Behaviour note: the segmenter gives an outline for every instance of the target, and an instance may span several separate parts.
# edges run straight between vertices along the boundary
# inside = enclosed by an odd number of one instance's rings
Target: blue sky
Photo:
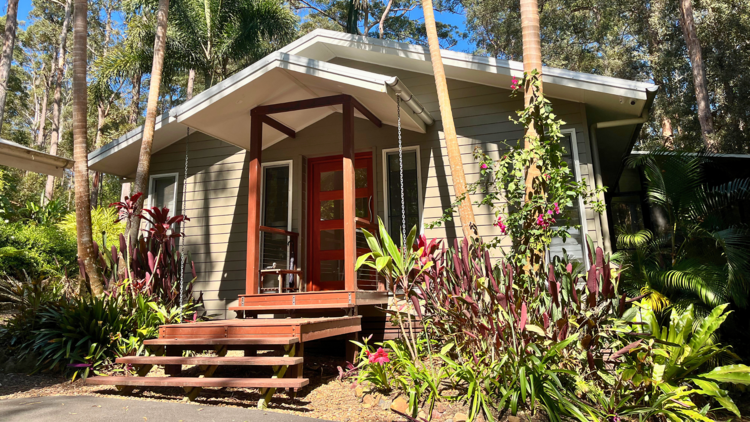
[[[461,32],[465,32],[465,16],[463,15],[448,13],[436,13],[436,20],[449,24],[456,25]],[[19,21],[26,21],[28,14],[32,8],[31,0],[19,0],[19,6],[18,17]],[[458,44],[451,49],[453,50],[472,53],[473,47],[467,40],[460,40]],[[409,18],[422,21],[423,16],[421,7],[417,7],[409,13]],[[7,1],[2,1],[2,11],[7,11]]]

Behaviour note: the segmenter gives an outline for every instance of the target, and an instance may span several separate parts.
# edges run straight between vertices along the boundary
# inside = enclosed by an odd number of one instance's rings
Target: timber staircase
[[[265,408],[277,390],[282,389],[293,395],[299,389],[309,384],[309,380],[303,377],[304,353],[304,342],[324,338],[355,333],[361,330],[361,317],[262,319],[243,319],[160,326],[159,338],[144,341],[154,355],[117,358],[116,363],[135,366],[137,376],[99,376],[87,378],[86,384],[116,386],[121,393],[128,394],[137,388],[152,387],[183,387],[188,400],[194,400],[205,387],[258,388],[261,394],[258,404],[258,408]],[[220,366],[247,367],[271,367],[271,378],[221,378],[212,376]],[[165,376],[146,376],[157,365],[164,366]],[[208,356],[184,356],[184,351],[205,352],[214,352]],[[229,350],[241,350],[245,356],[226,356]],[[183,366],[197,366],[197,371],[183,372]]]

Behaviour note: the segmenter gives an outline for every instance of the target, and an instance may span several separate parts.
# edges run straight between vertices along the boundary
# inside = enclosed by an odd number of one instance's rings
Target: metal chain
[[[404,187],[403,156],[402,145],[401,120],[400,106],[401,98],[397,94],[397,106],[398,136],[399,158],[400,174],[401,204],[402,230],[402,241],[404,244],[404,250],[411,245],[405,245],[407,237],[406,234],[405,202]]]
[[[181,320],[184,319],[182,313],[183,313],[184,299],[184,283],[185,261],[185,256],[184,252],[185,248],[185,234],[186,221],[183,219],[182,226],[183,235],[180,244],[181,269],[180,282],[180,312]],[[185,214],[186,205],[187,189],[188,169],[189,147],[189,141],[190,129],[188,126],[185,144],[186,151],[185,158],[185,166],[183,182],[183,196],[182,213]]]

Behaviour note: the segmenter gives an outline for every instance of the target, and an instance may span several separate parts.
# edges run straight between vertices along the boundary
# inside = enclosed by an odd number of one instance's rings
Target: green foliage
[[[646,179],[646,194],[650,205],[665,216],[666,222],[656,234],[646,230],[635,233],[619,233],[618,247],[625,250],[623,254],[623,287],[632,294],[647,294],[646,299],[656,311],[670,303],[683,307],[692,304],[699,305],[705,313],[722,303],[730,301],[741,307],[747,306],[747,299],[750,292],[750,230],[745,226],[734,222],[731,217],[732,209],[740,201],[750,198],[750,179],[739,179],[713,187],[706,186],[702,169],[705,162],[711,160],[710,156],[685,154],[661,150],[629,160],[629,165],[643,169]]]
[[[14,300],[17,311],[4,327],[0,328],[0,345],[20,358],[30,355],[37,358],[37,370],[61,372],[73,376],[88,376],[91,370],[96,371],[109,368],[117,357],[147,353],[143,343],[146,339],[158,337],[158,325],[179,323],[184,316],[195,313],[195,304],[189,303],[182,309],[159,303],[146,295],[108,294],[99,298],[72,294],[59,282],[48,282],[22,283],[5,280],[0,282],[0,298]]]
[[[493,247],[499,247],[506,235],[513,239],[513,248],[505,256],[511,265],[522,266],[529,262],[533,254],[548,250],[553,237],[567,238],[570,225],[556,222],[558,218],[565,219],[565,211],[582,197],[587,203],[592,202],[596,211],[601,212],[604,205],[595,200],[597,192],[589,190],[584,182],[578,182],[564,160],[560,140],[563,136],[560,129],[563,122],[553,112],[551,104],[540,92],[541,81],[538,72],[525,76],[528,80],[514,81],[514,94],[525,84],[530,84],[534,93],[534,100],[523,110],[518,112],[518,119],[510,119],[515,123],[528,127],[533,124],[538,136],[532,139],[524,139],[512,145],[506,144],[508,150],[499,161],[494,160],[477,147],[474,153],[475,159],[481,163],[481,179],[467,186],[466,194],[457,197],[451,207],[445,210],[441,218],[427,225],[431,228],[451,219],[455,208],[468,195],[479,192],[482,199],[474,202],[476,206],[487,205],[492,209],[497,219],[495,226],[499,227],[503,236],[497,236],[488,243]],[[527,169],[533,166],[538,169],[540,175],[533,180],[534,194],[526,197]]]
[[[25,206],[17,210],[16,213],[20,220],[28,223],[44,225],[51,225],[57,223],[63,216],[66,212],[67,208],[64,203],[58,200],[54,200],[40,206],[33,202],[27,202]]]
[[[7,223],[0,221],[0,245],[4,245],[0,250],[0,277],[11,277],[21,280],[26,280],[27,276],[34,280],[49,277],[63,277],[77,268],[76,259],[77,249],[75,237],[68,237],[57,228],[53,226],[30,224],[21,222]]]
[[[107,207],[97,207],[91,211],[92,231],[95,240],[100,240],[102,245],[106,247],[107,243],[118,245],[119,235],[125,232],[125,222],[119,222],[116,209]],[[64,216],[57,226],[66,235],[74,239],[77,235],[76,217],[74,211]]]

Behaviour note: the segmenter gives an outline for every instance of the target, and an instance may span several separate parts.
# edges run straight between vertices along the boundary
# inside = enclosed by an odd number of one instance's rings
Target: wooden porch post
[[[345,254],[344,261],[345,283],[345,290],[351,291],[356,289],[356,275],[355,271],[356,257],[356,229],[355,220],[356,216],[355,187],[354,120],[354,105],[350,96],[346,96],[342,102],[343,116],[343,176],[344,210],[343,214],[344,222],[344,250]]]
[[[251,122],[250,147],[248,151],[249,167],[248,221],[247,234],[246,292],[247,295],[259,293],[259,257],[260,219],[260,196],[262,175],[261,172],[262,128],[263,126],[262,115],[253,110],[251,113]]]

